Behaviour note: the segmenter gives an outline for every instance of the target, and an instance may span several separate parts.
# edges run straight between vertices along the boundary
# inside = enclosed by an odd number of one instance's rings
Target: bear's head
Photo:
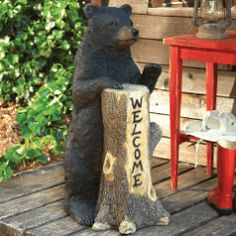
[[[127,4],[123,5],[119,8],[111,7],[98,7],[93,4],[87,4],[84,10],[85,15],[88,20],[88,32],[93,35],[91,36],[95,39],[101,44],[106,47],[120,48],[121,49],[130,47],[133,43],[137,41],[139,32],[134,28],[130,17],[132,10],[131,6]]]

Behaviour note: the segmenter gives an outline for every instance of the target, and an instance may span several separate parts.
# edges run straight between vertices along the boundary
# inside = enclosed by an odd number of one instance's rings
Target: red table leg
[[[218,212],[223,215],[227,215],[231,213],[232,211],[232,195],[234,180],[235,163],[236,153],[236,149],[226,149],[218,145],[217,169],[218,184],[216,188],[212,189],[208,196],[208,200],[209,204],[214,205]]]
[[[206,110],[215,110],[216,108],[216,101],[217,83],[217,64],[213,63],[206,63]],[[209,177],[212,173],[213,161],[213,143],[209,143],[208,141],[207,146],[207,174]]]
[[[170,50],[170,130],[171,144],[170,148],[171,170],[171,188],[174,192],[176,190],[178,182],[178,158],[179,154],[180,134],[179,136],[180,128],[180,115],[181,99],[182,77],[182,61],[180,58],[179,49],[176,47],[171,47]]]

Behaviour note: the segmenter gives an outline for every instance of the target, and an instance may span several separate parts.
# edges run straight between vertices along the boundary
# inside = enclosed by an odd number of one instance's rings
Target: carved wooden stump
[[[97,205],[97,214],[93,228],[95,230],[103,230],[111,228],[117,228],[123,234],[133,233],[138,229],[146,226],[155,225],[165,225],[169,223],[169,214],[163,207],[158,199],[154,188],[152,184],[150,168],[150,149],[149,138],[150,140],[149,129],[150,124],[149,115],[149,91],[145,86],[124,84],[124,89],[120,90],[112,89],[105,89],[102,95],[102,110],[104,126],[104,162],[99,197]]]

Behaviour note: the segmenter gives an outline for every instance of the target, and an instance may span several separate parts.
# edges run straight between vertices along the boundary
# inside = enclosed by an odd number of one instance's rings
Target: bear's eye
[[[117,22],[113,21],[110,23],[112,27],[113,25],[114,27],[117,26]]]
[[[130,19],[130,25],[133,26],[133,23]]]

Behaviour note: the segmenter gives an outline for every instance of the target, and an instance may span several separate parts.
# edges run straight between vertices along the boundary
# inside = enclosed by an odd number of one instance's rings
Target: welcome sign
[[[150,122],[149,117],[149,92],[147,88],[143,86],[139,86],[135,85],[130,87],[129,96],[127,100],[127,119],[126,142],[125,144],[126,148],[126,158],[127,158],[125,167],[129,186],[129,191],[134,194],[143,196],[146,195],[150,195],[151,181],[150,171],[149,148],[149,126]]]

